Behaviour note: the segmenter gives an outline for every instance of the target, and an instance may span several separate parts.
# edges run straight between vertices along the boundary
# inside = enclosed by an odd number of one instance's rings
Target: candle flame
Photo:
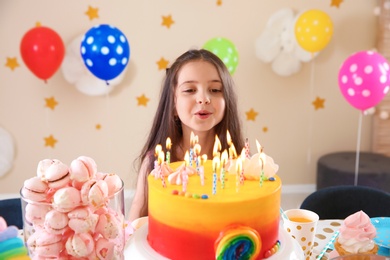
[[[201,157],[201,165],[203,165],[207,160],[207,154],[203,154]]]
[[[231,136],[229,130],[227,130],[227,141],[228,145],[232,145],[232,141]]]
[[[215,139],[213,150],[213,155],[216,156],[221,149],[222,148],[221,143],[217,135],[216,134]]]
[[[190,142],[191,148],[194,144],[195,140],[195,136],[193,132],[191,130],[190,138]]]
[[[242,161],[241,157],[238,157],[236,160],[236,170],[237,174],[240,174],[242,170]]]
[[[166,140],[166,147],[169,151],[171,148],[171,144],[172,146],[171,141],[170,137],[169,136]]]
[[[158,155],[158,164],[161,165],[164,160],[164,151],[160,151]]]
[[[189,153],[187,150],[184,157],[185,165],[186,166],[190,165],[189,164]]]
[[[158,154],[162,151],[162,147],[159,143],[157,146],[156,144],[155,151],[155,156],[156,158],[160,155]]]
[[[242,158],[246,158],[246,150],[247,149],[243,148],[240,155]]]
[[[222,152],[221,158],[220,162],[221,161],[222,168],[223,167],[224,167],[228,160],[228,153],[226,149]]]
[[[261,153],[263,150],[263,148],[260,144],[256,138],[256,144],[258,153]]]
[[[237,158],[237,153],[235,147],[233,143],[231,143],[231,146],[229,148],[229,152],[230,158],[234,159]]]
[[[196,143],[194,146],[194,151],[196,155],[199,155],[201,151],[201,147],[200,144]]]
[[[219,157],[215,156],[214,155],[213,162],[213,172],[215,172],[219,170],[220,166],[220,161]]]
[[[199,138],[198,135],[195,135],[193,139],[193,144],[197,144],[199,142]]]

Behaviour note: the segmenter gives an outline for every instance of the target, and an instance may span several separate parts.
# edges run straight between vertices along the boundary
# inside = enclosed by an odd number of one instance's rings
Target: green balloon
[[[204,44],[203,49],[205,49],[213,53],[217,56],[223,61],[231,75],[234,73],[238,64],[238,52],[234,44],[229,40],[225,38],[219,37],[211,39]]]

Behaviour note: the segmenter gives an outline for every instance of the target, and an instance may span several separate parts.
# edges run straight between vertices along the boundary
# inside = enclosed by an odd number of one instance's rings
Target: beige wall
[[[243,1],[223,0],[221,6],[217,6],[217,0],[201,1],[170,0],[160,1],[136,1],[124,0],[100,1],[0,0],[0,126],[13,135],[16,152],[12,170],[0,178],[1,193],[16,193],[26,179],[34,175],[39,161],[45,158],[56,158],[68,164],[81,154],[94,157],[100,171],[110,171],[118,173],[129,188],[134,182],[133,161],[141,149],[157,105],[160,85],[164,72],[157,69],[156,62],[162,57],[170,61],[191,47],[201,47],[209,39],[220,36],[230,39],[237,47],[240,59],[234,78],[238,87],[239,102],[245,135],[250,139],[253,153],[257,138],[266,151],[280,166],[279,174],[285,184],[314,184],[316,180],[316,160],[326,153],[356,149],[357,141],[359,111],[351,107],[344,99],[338,89],[337,76],[340,65],[353,52],[374,48],[376,36],[376,18],[373,13],[375,1],[360,0],[344,1],[339,8],[331,6],[331,0],[322,1],[304,0],[287,1],[277,0],[247,0]],[[19,44],[25,32],[34,27],[36,22],[54,29],[62,38],[66,45],[76,37],[83,34],[94,25],[104,23],[115,25],[125,33],[131,45],[130,63],[123,82],[108,95],[93,97],[82,93],[66,81],[60,69],[46,84],[31,73],[23,63],[19,50]],[[321,9],[330,16],[334,24],[334,33],[330,44],[311,62],[304,64],[301,72],[289,77],[280,77],[255,56],[255,41],[264,29],[266,22],[273,13],[286,6],[298,12],[311,9]],[[363,120],[361,150],[370,150],[371,136],[371,116],[366,116]],[[89,5],[99,8],[99,18],[90,21],[85,14]],[[317,95],[325,99],[325,108],[315,111],[311,103]],[[44,98],[55,96],[59,104],[53,111],[45,107]],[[45,147],[43,138],[52,133],[58,141],[55,148]],[[5,66],[7,57],[17,57],[20,66],[13,71]],[[171,15],[175,22],[169,30],[161,25],[162,15]],[[247,121],[244,113],[252,108],[259,113],[255,121]],[[137,97],[144,94],[151,99],[146,107],[137,105]],[[95,129],[96,124],[102,124],[100,131]],[[267,133],[261,130],[267,126]],[[311,160],[306,159],[309,153]]]

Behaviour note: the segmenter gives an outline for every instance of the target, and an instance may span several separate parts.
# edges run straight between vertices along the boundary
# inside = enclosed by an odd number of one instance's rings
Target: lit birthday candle
[[[199,173],[202,187],[203,185],[204,187],[204,164],[207,160],[207,154],[203,154],[200,158],[200,166]]]
[[[200,144],[196,143],[194,146],[194,154],[196,166],[196,171],[198,175],[199,173],[199,163],[201,159],[199,155],[200,155],[201,149],[201,148]]]
[[[228,155],[227,150],[224,150],[221,155],[221,161],[220,159],[221,168],[221,172],[220,176],[221,186],[223,190],[225,187],[225,167],[228,160]]]
[[[155,150],[154,157],[155,155],[154,168],[155,169],[157,169],[158,165],[158,162],[159,154],[162,150],[162,147],[159,143],[157,146],[156,144]]]
[[[258,141],[259,140],[256,140],[256,144],[259,155],[259,162],[261,165],[261,172],[259,177],[260,185],[261,187],[263,183],[264,170],[265,158],[263,151],[263,148]]]
[[[166,140],[166,150],[167,148],[166,157],[166,161],[169,165],[170,163],[170,155],[171,145],[172,145],[170,137],[169,136]]]
[[[242,170],[242,161],[241,157],[238,157],[236,160],[236,190],[238,193],[239,189],[240,183],[240,178]]]
[[[166,185],[165,178],[162,173],[162,165],[164,162],[164,152],[162,151],[160,151],[158,157],[158,164],[159,166],[158,177],[161,178],[163,188],[164,187],[165,189]]]
[[[241,185],[244,184],[244,168],[242,164],[241,168],[240,177],[240,183]],[[244,160],[245,162],[246,156],[245,158],[246,154],[245,148],[243,148],[241,153],[240,157],[243,163]]]
[[[214,157],[217,156],[219,157],[220,155],[219,151],[221,150],[222,146],[220,141],[217,135],[216,134],[215,139],[213,150],[213,155]]]
[[[192,162],[194,158],[194,152],[193,148],[195,140],[195,136],[193,132],[191,130],[190,141],[189,157],[189,165],[192,166]]]
[[[187,173],[188,169],[187,169],[189,162],[189,155],[188,151],[186,151],[184,159],[185,163],[185,166],[183,171],[182,172],[182,191],[185,193],[187,191],[188,179],[188,171]]]
[[[261,152],[259,158],[260,156],[260,159],[262,163],[261,173],[260,180],[260,186],[264,185],[263,184],[264,176],[264,167],[266,163],[266,158],[265,153]]]
[[[218,156],[214,156],[213,161],[212,167],[213,169],[213,177],[212,194],[214,195],[216,194],[217,180],[217,172],[219,168],[220,160]]]
[[[250,139],[246,138],[245,143],[245,154],[246,158],[250,159],[250,153],[249,140]]]

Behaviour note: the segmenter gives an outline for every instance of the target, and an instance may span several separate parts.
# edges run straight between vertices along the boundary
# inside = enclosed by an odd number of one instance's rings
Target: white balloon
[[[307,62],[313,59],[317,54],[313,54],[302,49],[297,42],[294,31],[294,27],[297,16],[295,16],[293,10],[288,8],[284,8],[276,12],[270,17],[262,34],[256,39],[255,46],[257,58],[266,63],[271,63],[272,70],[277,74],[281,76],[289,76],[299,72],[302,66],[300,62]]]
[[[9,172],[13,165],[15,151],[14,150],[14,144],[12,136],[4,129],[0,127],[0,177],[4,175],[8,172]]]
[[[81,35],[72,40],[66,48],[66,51],[63,62],[61,66],[61,69],[65,79],[71,84],[75,86],[78,90],[84,94],[92,96],[96,96],[108,94],[113,90],[115,86],[121,83],[124,77],[125,71],[126,69],[119,75],[115,78],[109,81],[107,86],[107,82],[103,80],[96,77],[89,71],[85,65],[81,55],[80,50],[81,42],[84,36],[85,35]]]

